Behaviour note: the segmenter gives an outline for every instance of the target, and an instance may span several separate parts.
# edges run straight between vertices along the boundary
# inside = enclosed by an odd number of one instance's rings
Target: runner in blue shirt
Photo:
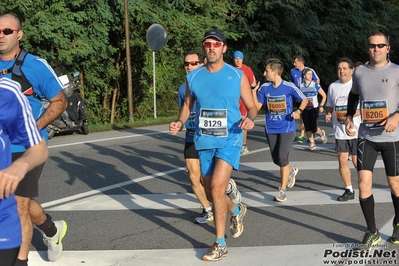
[[[294,119],[299,119],[301,114],[306,106],[308,102],[306,97],[295,85],[290,82],[283,80],[281,76],[283,72],[283,63],[277,59],[268,59],[266,63],[264,75],[268,83],[263,84],[259,89],[255,88],[253,91],[253,96],[258,110],[265,105],[266,116],[265,117],[265,130],[267,139],[270,147],[270,151],[274,163],[280,167],[281,184],[279,191],[274,200],[278,202],[283,202],[287,200],[286,189],[294,186],[295,182],[295,178],[298,172],[298,167],[294,166],[290,166],[288,159],[292,143],[295,138],[296,125]],[[300,106],[295,112],[293,106],[295,100],[300,101]]]
[[[208,222],[212,222],[214,218],[213,215],[212,208],[206,196],[205,190],[202,183],[202,179],[200,169],[200,163],[198,154],[194,144],[195,122],[195,109],[191,110],[189,119],[185,122],[186,134],[185,138],[184,155],[185,161],[192,189],[198,200],[201,203],[202,211],[201,215],[195,218],[195,222],[201,224]],[[203,56],[199,53],[195,51],[189,51],[184,58],[184,68],[187,74],[199,67],[203,66]],[[178,88],[178,101],[179,109],[183,107],[186,91],[186,81]]]
[[[40,134],[33,118],[30,106],[26,97],[22,95],[19,83],[5,78],[0,78],[0,163],[0,261],[0,265],[5,266],[14,266],[22,240],[20,219],[17,210],[17,203],[14,196],[14,193],[19,183],[24,177],[27,171],[47,160],[48,152],[45,141]],[[22,145],[28,149],[23,156],[11,164],[11,143]]]
[[[177,121],[170,123],[169,128],[170,134],[175,135],[188,119],[195,102],[196,117],[195,124],[196,128],[194,138],[195,146],[198,151],[201,164],[201,172],[207,197],[213,204],[214,221],[216,230],[216,240],[202,259],[208,261],[218,261],[228,254],[225,238],[225,231],[228,211],[232,212],[230,228],[233,238],[239,237],[243,231],[243,219],[247,210],[246,206],[242,203],[235,204],[225,191],[233,169],[238,170],[243,139],[242,130],[251,130],[254,126],[254,120],[257,114],[256,108],[253,102],[249,81],[242,71],[224,62],[223,55],[227,50],[226,38],[221,30],[213,29],[205,33],[203,40],[203,50],[207,59],[207,64],[203,67],[198,68],[187,75],[187,87],[185,100]],[[239,100],[241,96],[248,111],[247,117],[242,119],[239,107]]]
[[[62,239],[65,235],[67,228],[65,221],[52,221],[51,216],[45,213],[39,202],[33,199],[38,196],[39,187],[39,180],[44,164],[44,162],[27,173],[25,178],[20,182],[15,193],[15,197],[18,203],[18,211],[20,215],[22,227],[22,236],[23,240],[17,262],[17,266],[27,266],[28,257],[33,231],[33,222],[43,233],[44,244],[48,247],[47,253],[49,261],[55,261],[61,256],[62,250]],[[54,71],[45,60],[31,54],[27,54],[21,66],[21,70],[32,87],[28,89],[21,85],[25,95],[28,99],[34,117],[37,125],[43,137],[47,140],[47,133],[46,126],[61,114],[67,108],[67,101],[62,89],[62,85]],[[20,20],[15,16],[11,14],[5,14],[0,16],[1,43],[0,44],[0,75],[11,79],[15,78],[9,70],[15,63],[21,51],[20,42],[24,35]],[[14,145],[12,147],[12,162],[23,156],[26,147]],[[51,103],[45,110],[40,98],[45,97]]]

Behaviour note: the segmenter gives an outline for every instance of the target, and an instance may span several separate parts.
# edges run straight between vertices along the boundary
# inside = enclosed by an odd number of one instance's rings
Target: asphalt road
[[[64,248],[63,256],[55,263],[48,262],[40,232],[35,230],[29,261],[29,266],[56,265],[83,265],[87,266],[134,265],[205,265],[201,258],[214,240],[214,224],[196,225],[193,220],[200,211],[200,205],[193,196],[184,164],[183,155],[184,131],[175,136],[169,136],[167,124],[128,130],[120,130],[82,135],[77,134],[57,136],[49,141],[50,156],[40,181],[40,201],[45,209],[55,220],[64,219],[68,224],[68,232],[63,242]],[[244,221],[244,233],[236,240],[226,231],[229,255],[218,263],[222,265],[336,265],[398,265],[397,246],[386,242],[392,232],[393,209],[380,157],[376,165],[374,181],[374,192],[376,200],[376,218],[383,240],[379,249],[390,253],[384,258],[379,254],[369,255],[365,258],[342,254],[361,241],[366,228],[365,222],[357,199],[344,203],[337,202],[336,198],[343,193],[343,183],[340,178],[331,127],[320,120],[320,126],[329,136],[328,143],[324,145],[316,138],[317,147],[316,151],[309,151],[306,144],[293,144],[290,159],[291,164],[300,167],[295,186],[288,191],[288,200],[284,203],[276,203],[272,201],[279,188],[279,168],[272,163],[263,129],[264,121],[261,115],[256,121],[256,126],[248,135],[249,154],[241,157],[240,171],[232,173],[249,209]],[[358,188],[356,172],[352,169],[354,187]]]

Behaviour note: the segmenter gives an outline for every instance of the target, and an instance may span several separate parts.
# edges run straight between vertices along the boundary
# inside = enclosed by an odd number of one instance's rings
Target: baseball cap
[[[224,34],[223,31],[222,31],[218,29],[211,29],[204,34],[203,41],[208,38],[213,38],[217,39],[217,40],[222,42],[226,42],[226,39]]]
[[[244,59],[244,54],[240,51],[235,51],[233,57],[233,59],[239,58]]]

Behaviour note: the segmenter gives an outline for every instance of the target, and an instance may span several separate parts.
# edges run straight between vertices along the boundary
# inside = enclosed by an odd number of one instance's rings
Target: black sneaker
[[[399,223],[395,224],[397,225],[394,224],[393,227],[393,233],[391,237],[391,242],[394,244],[399,244]]]
[[[368,230],[367,230],[364,236],[362,243],[355,249],[360,250],[370,251],[372,247],[376,245],[381,241],[381,237],[378,230],[374,233],[372,233]]]
[[[351,192],[349,189],[345,189],[345,191],[342,195],[337,198],[337,201],[344,201],[353,200],[355,196],[355,191]]]

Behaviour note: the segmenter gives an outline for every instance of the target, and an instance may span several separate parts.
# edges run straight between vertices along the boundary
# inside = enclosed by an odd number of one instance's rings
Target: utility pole
[[[132,85],[131,68],[131,64],[130,43],[130,39],[129,18],[129,5],[128,0],[124,0],[125,26],[125,36],[126,55],[127,71],[128,95],[128,103],[129,119],[132,123],[134,121],[133,110],[133,94]]]

